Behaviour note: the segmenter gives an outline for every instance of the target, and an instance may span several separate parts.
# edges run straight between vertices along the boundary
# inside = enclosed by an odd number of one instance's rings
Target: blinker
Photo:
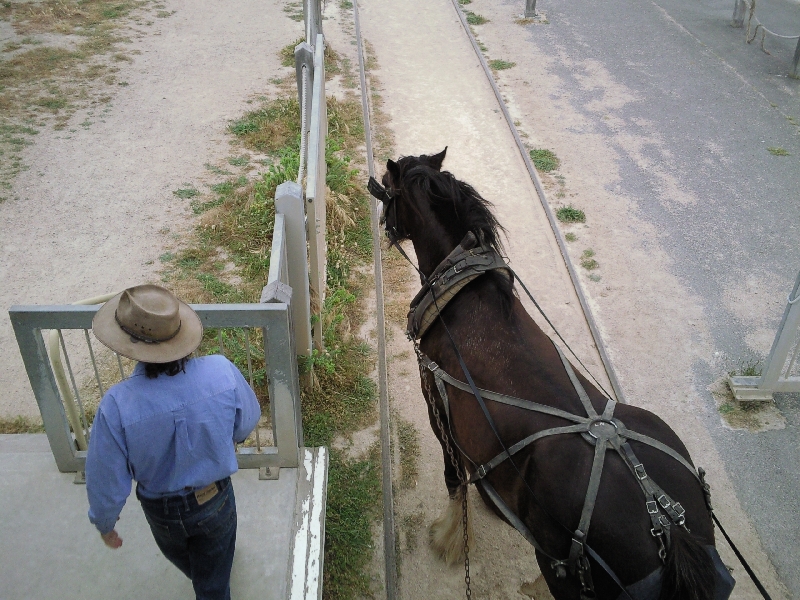
[[[370,177],[368,183],[367,188],[371,195],[382,202],[387,203],[397,195],[397,192],[393,190],[391,192],[382,186],[374,177]]]

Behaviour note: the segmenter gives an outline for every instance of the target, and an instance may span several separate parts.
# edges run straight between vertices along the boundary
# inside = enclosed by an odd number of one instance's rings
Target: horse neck
[[[411,239],[417,258],[420,271],[428,277],[435,269],[452,251],[458,243],[458,241],[453,241],[447,231],[440,225],[436,221],[428,224],[416,233]]]

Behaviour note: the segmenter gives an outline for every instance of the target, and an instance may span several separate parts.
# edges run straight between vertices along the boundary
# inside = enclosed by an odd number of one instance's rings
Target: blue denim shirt
[[[150,498],[186,493],[187,489],[202,488],[237,471],[234,443],[243,441],[256,426],[260,415],[260,409],[254,393],[237,368],[224,356],[216,355],[188,360],[184,371],[174,376],[163,374],[154,379],[146,378],[143,364],[138,364],[129,378],[110,388],[102,400],[93,423],[86,463],[86,486],[89,503],[89,519],[102,534],[111,531],[131,491],[132,479],[138,482],[140,495]]]

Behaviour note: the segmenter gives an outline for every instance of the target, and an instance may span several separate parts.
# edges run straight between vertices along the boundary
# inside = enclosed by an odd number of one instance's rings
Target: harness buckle
[[[481,479],[485,477],[487,473],[487,471],[484,465],[480,465],[477,470],[478,475]]]
[[[669,520],[665,515],[660,515],[659,518],[659,522],[662,527],[667,528],[670,526]]]
[[[427,366],[428,369],[433,373],[439,369],[439,367],[437,363],[433,361],[431,361]]]
[[[647,508],[648,514],[653,515],[658,514],[659,512],[658,506],[656,502],[652,500],[646,502],[646,506]]]
[[[667,509],[671,506],[671,502],[670,501],[665,494],[662,494],[658,499],[659,504],[665,509]]]
[[[643,465],[641,464],[636,464],[638,465],[634,465],[634,469],[638,478],[642,480],[646,479],[648,476]]]

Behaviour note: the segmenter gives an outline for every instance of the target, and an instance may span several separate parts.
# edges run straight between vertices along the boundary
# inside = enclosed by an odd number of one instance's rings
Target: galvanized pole
[[[731,25],[735,28],[739,28],[743,27],[743,23],[746,9],[746,5],[744,0],[735,0],[734,11],[732,20]]]
[[[537,16],[535,8],[536,8],[536,0],[526,0],[525,18],[534,18]]]

